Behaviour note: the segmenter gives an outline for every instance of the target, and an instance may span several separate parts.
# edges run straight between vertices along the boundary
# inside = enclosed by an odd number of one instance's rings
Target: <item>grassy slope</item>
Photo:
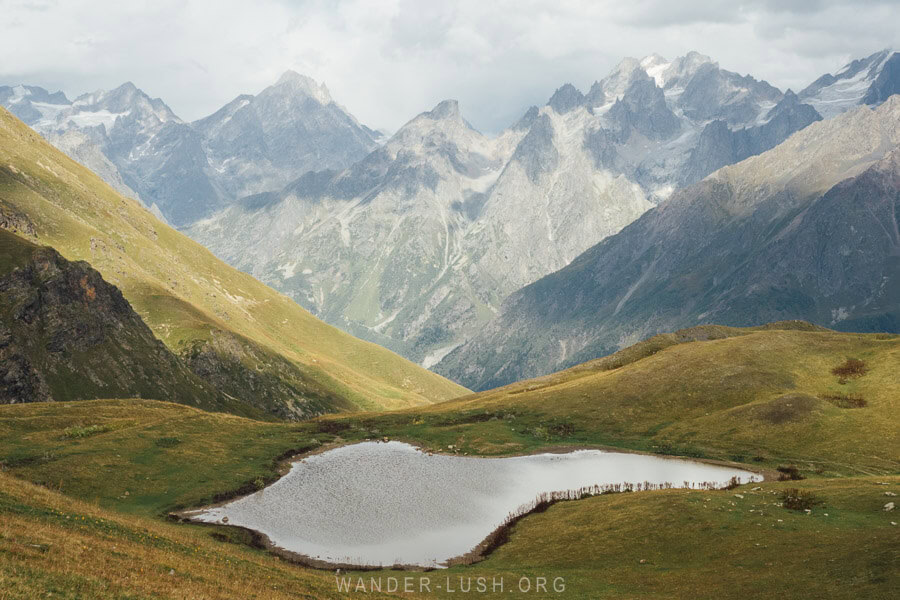
[[[312,317],[293,301],[219,261],[207,250],[159,221],[133,201],[122,197],[88,170],[63,155],[5,110],[0,108],[0,210],[32,224],[37,242],[55,247],[66,259],[87,261],[122,292],[159,338],[178,353],[196,341],[209,339],[214,331],[231,332],[237,340],[293,362],[305,376],[332,393],[338,406],[353,406],[370,410],[417,405],[457,396],[466,390],[379,347],[358,340]],[[250,366],[266,370],[265,360]]]
[[[481,563],[431,574],[434,586],[450,577],[504,576],[508,588],[523,575],[567,578],[565,598],[752,598],[776,595],[793,598],[888,598],[899,583],[898,513],[884,513],[885,491],[900,492],[896,406],[900,393],[900,339],[822,331],[770,328],[747,330],[709,327],[656,338],[615,355],[554,376],[411,411],[331,417],[299,424],[263,423],[145,399],[0,407],[0,460],[11,474],[37,482],[156,527],[165,511],[214,499],[218,494],[252,487],[277,476],[275,456],[332,442],[386,436],[409,439],[434,448],[460,443],[462,451],[492,453],[530,451],[553,445],[607,444],[646,450],[670,442],[665,450],[745,460],[752,469],[796,461],[808,479],[800,482],[766,482],[755,492],[749,484],[731,492],[673,491],[607,496],[556,505],[522,520],[511,530],[509,541]],[[786,393],[817,393],[830,390],[860,394],[870,402],[864,409],[839,409],[827,403],[797,415],[790,410],[764,411],[761,421],[749,407],[761,407]],[[809,488],[825,502],[809,516],[782,508],[773,492],[792,486]],[[863,358],[871,371],[841,386],[829,370],[848,356]],[[77,440],[65,439],[64,429],[73,425],[107,425],[110,431]],[[183,524],[184,534],[207,539],[216,530]],[[2,538],[27,537],[38,524],[23,523]],[[249,566],[245,575],[261,581],[266,571]],[[23,568],[24,558],[16,556],[6,570]],[[39,576],[24,589],[40,589]],[[554,426],[574,422],[574,432]],[[121,576],[113,572],[108,579],[122,584]],[[311,572],[295,567],[298,578]]]
[[[0,598],[30,600],[40,598],[134,600],[149,598],[327,599],[337,597],[332,573],[298,569],[264,552],[233,541],[226,537],[224,541],[213,539],[206,528],[181,526],[171,523],[126,515],[29,484],[0,472]]]
[[[652,338],[611,356],[556,374],[473,395],[418,410],[392,413],[371,421],[386,435],[428,440],[437,445],[458,444],[463,451],[486,453],[524,452],[546,444],[606,444],[650,451],[728,459],[771,466],[778,462],[799,461],[805,469],[836,474],[875,474],[900,472],[900,428],[896,425],[900,398],[900,336],[839,333],[794,323],[749,329],[707,326]],[[870,372],[843,384],[830,371],[849,357],[865,360]],[[869,405],[860,409],[839,408],[819,396],[836,393],[863,397]],[[682,343],[695,338],[706,340]]]
[[[4,275],[18,268],[22,268],[28,266],[32,261],[34,252],[40,247],[19,236],[4,231],[0,238],[0,275]]]

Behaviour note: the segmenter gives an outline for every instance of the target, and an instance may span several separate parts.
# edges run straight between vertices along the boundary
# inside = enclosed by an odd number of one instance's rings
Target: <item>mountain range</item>
[[[661,331],[711,322],[738,326],[801,316],[829,327],[851,331],[898,331],[900,324],[900,96],[894,95],[875,109],[864,106],[805,128],[774,149],[718,171],[702,181],[681,190],[617,234],[592,247],[566,267],[516,292],[505,301],[501,314],[441,362],[436,370],[475,389],[485,389],[546,373],[610,353]]]
[[[413,119],[365,159],[345,170],[309,173],[280,191],[249,197],[185,230],[223,259],[287,294],[322,319],[431,368],[498,313],[503,300],[518,289],[569,264],[577,255],[618,231],[677,190],[697,181],[719,168],[773,148],[794,133],[822,118],[814,106],[834,97],[834,86],[843,86],[843,75],[799,95],[724,69],[708,57],[693,52],[669,62],[658,55],[626,60],[584,94],[569,83],[557,89],[544,107],[531,107],[519,121],[492,138],[479,134],[464,120],[455,101],[446,101]],[[870,58],[857,81],[880,86],[891,55],[887,51]],[[855,97],[843,96],[843,108],[865,101],[866,91]]]
[[[71,101],[62,92],[50,93],[36,86],[0,86],[0,103],[62,150],[96,172],[121,193],[138,199],[174,226],[186,225],[245,195],[279,188],[309,170],[348,166],[376,147],[381,134],[365,127],[333,101],[325,85],[289,70],[274,84],[257,95],[241,95],[210,116],[191,123],[181,120],[160,98],[152,98],[129,81],[115,89],[84,94]]]
[[[74,102],[36,87],[0,88],[0,101],[71,155],[91,166],[119,191],[132,194],[228,262],[289,296],[323,320],[478,388],[494,377],[464,376],[465,351],[476,348],[508,313],[504,301],[518,290],[569,265],[577,257],[719,169],[770,150],[809,125],[862,105],[876,105],[900,89],[897,54],[886,50],[852,62],[834,75],[824,75],[798,94],[728,70],[695,51],[670,61],[657,55],[625,60],[584,93],[568,83],[558,88],[543,107],[532,106],[518,121],[494,137],[479,133],[464,119],[456,102],[449,99],[411,120],[387,140],[359,123],[331,99],[325,87],[291,71],[257,96],[240,96],[208,118],[185,124],[163,104],[127,84],[113,92],[82,96]],[[568,362],[549,360],[532,375]],[[560,348],[560,355],[571,356],[576,344]],[[120,98],[127,98],[136,108],[126,110]],[[796,317],[823,320],[801,311]],[[604,351],[619,347],[603,342]]]

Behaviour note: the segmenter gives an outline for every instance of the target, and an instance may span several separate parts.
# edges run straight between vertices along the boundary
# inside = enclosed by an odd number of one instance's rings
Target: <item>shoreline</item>
[[[529,515],[543,512],[556,503],[581,500],[612,493],[630,493],[668,489],[721,491],[726,488],[708,488],[662,487],[646,490],[641,489],[641,484],[625,483],[626,490],[601,490],[595,493],[582,493],[586,488],[579,490],[563,490],[542,495],[512,511],[506,520],[489,533],[469,552],[450,558],[435,566],[399,564],[389,565],[369,565],[328,561],[286,549],[277,545],[264,533],[244,526],[200,521],[193,518],[193,514],[222,506],[254,494],[274,484],[288,474],[295,464],[307,458],[343,447],[364,443],[386,443],[392,441],[406,444],[425,454],[478,459],[500,459],[555,454],[565,454],[587,450],[624,454],[634,454],[720,466],[739,469],[761,479],[746,483],[760,483],[777,479],[776,473],[767,469],[753,471],[742,464],[724,460],[675,456],[600,445],[557,445],[516,454],[496,455],[463,454],[428,450],[415,441],[382,438],[352,441],[333,442],[305,452],[287,452],[276,458],[278,477],[261,488],[244,492],[245,485],[231,493],[217,494],[218,501],[199,508],[182,509],[168,513],[167,517],[178,522],[217,527],[230,527],[247,531],[252,539],[251,545],[270,552],[292,563],[319,570],[334,570],[361,571],[392,570],[415,572],[425,572],[462,565],[470,565],[484,560],[495,550],[508,541],[510,530],[521,520]]]

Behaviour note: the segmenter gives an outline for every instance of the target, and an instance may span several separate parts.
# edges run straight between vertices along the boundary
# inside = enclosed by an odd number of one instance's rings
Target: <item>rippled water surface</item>
[[[677,487],[705,482],[726,483],[733,475],[745,482],[754,478],[751,472],[677,459],[590,450],[506,458],[483,458],[427,454],[410,445],[397,442],[366,442],[329,450],[294,463],[289,473],[266,489],[227,504],[187,513],[194,520],[238,525],[264,533],[275,546],[327,562],[360,565],[405,565],[436,566],[472,550],[513,513],[530,505],[540,494],[618,483],[670,483]]]

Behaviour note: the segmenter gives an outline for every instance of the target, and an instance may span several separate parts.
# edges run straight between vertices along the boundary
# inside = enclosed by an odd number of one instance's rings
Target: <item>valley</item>
[[[221,402],[235,402],[257,412],[294,420],[318,413],[360,407],[375,409],[431,402],[459,395],[466,390],[379,347],[358,340],[318,320],[289,299],[220,261],[205,249],[163,223],[136,202],[118,194],[87,169],[65,156],[4,109],[0,111],[0,214],[7,227],[32,243],[51,246],[69,261],[85,260],[110,284],[115,286],[159,340],[216,388]]]
[[[0,74],[0,600],[445,598],[890,599],[900,587],[900,74],[895,7],[887,3],[717,7],[655,3],[319,3],[58,5],[26,1],[3,7]]]

